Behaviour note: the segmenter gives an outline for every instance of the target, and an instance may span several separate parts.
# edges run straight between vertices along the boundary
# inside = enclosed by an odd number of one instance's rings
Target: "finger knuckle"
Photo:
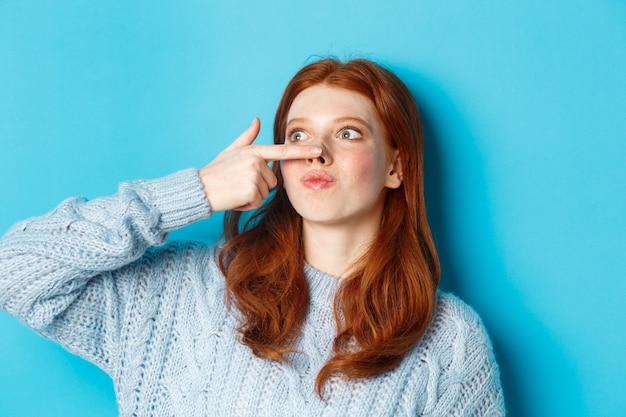
[[[244,198],[247,202],[251,202],[253,201],[257,198],[258,190],[254,187],[249,187],[242,193]]]

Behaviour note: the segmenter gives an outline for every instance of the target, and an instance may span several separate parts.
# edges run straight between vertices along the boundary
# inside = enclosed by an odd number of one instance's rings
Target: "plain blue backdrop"
[[[48,211],[65,197],[78,194],[89,198],[114,193],[120,181],[161,176],[185,167],[205,165],[258,115],[264,124],[259,141],[270,142],[273,113],[285,84],[297,69],[317,56],[368,57],[390,67],[410,86],[421,108],[427,133],[427,204],[443,267],[442,288],[456,292],[481,314],[494,342],[510,416],[626,416],[626,307],[626,239],[626,3],[621,0],[531,0],[520,2],[489,0],[406,0],[378,2],[321,0],[315,2],[173,1],[34,1],[0,0],[0,234],[18,220]],[[0,416],[117,416],[112,383],[103,372],[45,340],[5,314],[0,312]],[[173,238],[216,240],[221,223],[214,218],[174,233]]]

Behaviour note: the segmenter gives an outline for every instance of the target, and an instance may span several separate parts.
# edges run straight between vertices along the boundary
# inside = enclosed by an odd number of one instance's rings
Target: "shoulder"
[[[484,327],[482,321],[476,311],[458,297],[450,293],[439,291],[436,297],[435,309],[433,313],[433,321],[441,323],[445,325],[452,325],[456,327],[483,331]]]
[[[142,257],[137,260],[131,267],[134,275],[140,274],[149,276],[153,279],[166,281],[171,279],[189,281],[202,281],[203,283],[221,281],[217,278],[221,276],[216,261],[216,251],[214,247],[204,242],[178,240],[169,242],[164,245],[148,248]]]
[[[475,310],[456,296],[448,293],[438,292],[437,295],[435,309],[429,326],[421,341],[420,345],[431,354],[451,361],[451,365],[476,361],[483,362],[494,362],[492,345],[482,320]]]
[[[189,307],[198,303],[210,305],[213,310],[221,306],[225,282],[214,259],[214,248],[204,243],[177,240],[169,242],[161,246],[149,248],[137,261],[127,266],[121,271],[116,271],[112,281],[120,294],[124,294],[124,303],[129,302],[145,316],[153,315],[157,309],[178,309],[183,303]]]
[[[428,329],[416,348],[416,352],[422,365],[428,370],[429,385],[428,396],[432,401],[429,415],[479,415],[500,416],[504,415],[504,403],[498,367],[495,359],[491,342],[480,317],[471,307],[454,295],[438,292],[435,310]]]
[[[143,257],[144,261],[154,262],[160,260],[166,259],[171,261],[180,262],[192,262],[196,260],[212,260],[215,249],[206,243],[196,241],[174,240],[160,246],[154,246],[147,249]]]

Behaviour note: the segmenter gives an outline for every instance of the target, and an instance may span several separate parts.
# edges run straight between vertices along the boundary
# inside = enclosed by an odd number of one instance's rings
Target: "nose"
[[[330,165],[332,161],[329,155],[323,150],[321,155],[319,157],[312,159],[308,159],[308,162],[312,164],[316,164],[326,165],[324,166]]]
[[[323,141],[319,140],[320,141],[314,141],[317,143],[312,143],[310,144],[318,146],[323,150],[320,156],[316,158],[308,159],[307,161],[312,164],[320,164],[326,166],[332,164],[332,160],[331,153],[328,148]]]

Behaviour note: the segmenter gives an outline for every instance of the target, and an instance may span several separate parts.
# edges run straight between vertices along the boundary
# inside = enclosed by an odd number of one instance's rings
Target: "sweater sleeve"
[[[126,284],[142,268],[146,268],[145,262],[133,262],[142,257],[149,247],[164,244],[168,232],[209,216],[210,209],[196,170],[189,169],[155,180],[122,183],[116,195],[88,201],[82,198],[68,198],[49,214],[21,222],[12,227],[0,241],[0,308],[19,319],[41,334],[59,342],[70,350],[95,363],[106,371],[116,351],[120,325],[119,321],[131,286]]]
[[[436,403],[423,415],[436,416],[457,415],[471,417],[503,417],[505,413],[504,401],[499,372],[493,351],[492,345],[482,321],[475,311],[454,296],[446,295],[446,300],[442,303],[447,322],[445,336],[448,353],[440,357],[440,371]]]

